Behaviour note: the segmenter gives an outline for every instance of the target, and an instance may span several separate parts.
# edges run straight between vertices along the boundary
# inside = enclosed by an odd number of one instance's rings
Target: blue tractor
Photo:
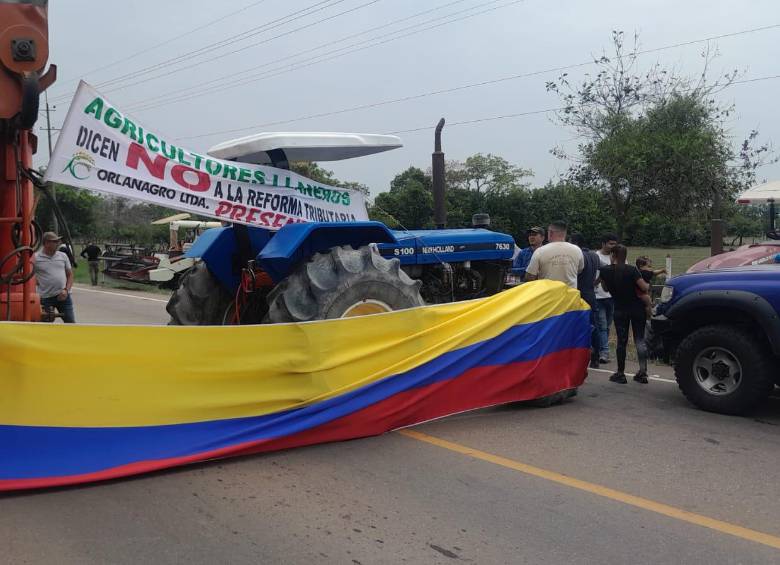
[[[501,291],[515,248],[513,237],[486,229],[488,222],[483,216],[480,228],[395,231],[378,222],[288,224],[276,232],[238,224],[205,231],[186,254],[197,261],[183,274],[167,305],[172,325],[208,325],[295,322],[356,316],[487,296]],[[265,133],[219,144],[208,151],[214,157],[287,169],[291,161],[331,161],[373,154],[402,146],[396,136],[331,133]],[[443,225],[443,155],[437,141],[434,165],[435,198],[438,224]]]

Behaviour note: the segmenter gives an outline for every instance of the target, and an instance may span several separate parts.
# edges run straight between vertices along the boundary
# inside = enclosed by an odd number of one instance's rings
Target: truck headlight
[[[659,299],[660,303],[666,303],[672,300],[674,289],[672,286],[664,286]]]

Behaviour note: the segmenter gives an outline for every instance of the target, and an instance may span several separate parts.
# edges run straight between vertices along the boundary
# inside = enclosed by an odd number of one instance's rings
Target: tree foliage
[[[54,194],[62,214],[66,219],[72,237],[87,237],[94,234],[100,221],[98,206],[100,202],[100,197],[88,191],[78,189],[65,185],[54,183]],[[54,221],[53,208],[50,200],[41,192],[36,190],[38,201],[35,212],[35,219],[40,225],[43,231],[54,231]]]
[[[430,178],[420,169],[411,167],[395,177],[391,182],[389,191],[378,194],[369,210],[371,218],[381,221],[392,227],[404,229],[418,229],[432,226],[433,214],[433,198]]]
[[[129,241],[141,245],[167,244],[169,240],[169,227],[165,225],[152,225],[153,221],[178,213],[178,211],[151,204],[113,196],[103,196],[100,200],[97,210],[101,219],[93,236],[99,240]]]
[[[734,108],[717,104],[715,95],[735,80],[737,71],[727,73],[711,82],[707,79],[707,69],[713,57],[706,53],[703,71],[694,79],[681,77],[656,65],[642,74],[638,69],[638,37],[630,49],[626,47],[622,32],[612,32],[613,54],[600,56],[594,60],[598,70],[595,75],[587,75],[581,84],[573,85],[564,73],[557,81],[547,82],[547,89],[560,97],[564,108],[557,114],[560,123],[574,130],[582,140],[578,146],[578,158],[574,159],[559,148],[552,150],[555,155],[574,161],[568,175],[572,182],[591,187],[603,193],[614,215],[618,235],[630,237],[630,228],[644,224],[639,220],[651,212],[661,217],[691,220],[709,215],[712,209],[749,186],[755,179],[755,169],[772,156],[768,145],[757,146],[757,133],[753,131],[738,150],[732,146],[725,121]]]
[[[86,190],[60,184],[54,184],[57,203],[67,223],[71,236],[77,240],[97,240],[131,241],[140,245],[151,245],[168,242],[168,227],[151,225],[152,221],[178,212],[177,211],[159,206],[118,197],[98,195]],[[34,216],[44,231],[54,230],[51,202],[41,192]]]
[[[530,170],[513,165],[501,156],[476,154],[463,161],[449,161],[445,168],[446,199],[448,214],[447,225],[453,227],[470,227],[473,214],[490,213],[493,228],[512,232],[522,209],[521,201],[527,200],[528,184],[522,180],[531,174]],[[394,177],[390,184],[390,191],[377,195],[370,210],[372,219],[391,222],[387,225],[409,229],[433,228],[433,201],[431,171],[425,172],[415,167],[410,167]]]
[[[502,193],[521,188],[528,188],[528,183],[522,183],[522,179],[533,174],[531,170],[513,165],[502,157],[489,154],[478,153],[469,157],[464,162],[454,161],[448,161],[445,171],[447,189],[459,189],[471,191],[479,194]]]
[[[294,172],[317,182],[328,185],[338,187],[345,188],[359,192],[366,196],[369,196],[369,188],[364,184],[352,181],[342,181],[336,178],[333,171],[325,169],[315,162],[299,161],[290,163],[290,169]]]

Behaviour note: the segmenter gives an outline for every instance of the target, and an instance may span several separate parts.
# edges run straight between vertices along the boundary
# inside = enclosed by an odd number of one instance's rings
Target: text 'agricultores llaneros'
[[[306,222],[339,222],[368,220],[363,194],[354,191],[320,184],[290,171],[266,166],[224,161],[180,147],[124,114],[86,83],[81,82],[71,105],[46,174],[46,180],[153,203],[231,222],[253,225],[275,230],[289,223]]]

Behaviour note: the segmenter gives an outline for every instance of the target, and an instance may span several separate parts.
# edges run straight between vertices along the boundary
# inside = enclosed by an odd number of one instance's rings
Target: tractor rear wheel
[[[171,316],[170,325],[220,325],[224,324],[225,312],[232,299],[209,270],[205,262],[199,260],[182,276],[178,287],[171,296],[167,304],[166,309]]]
[[[354,249],[349,246],[331,248],[327,253],[317,254],[296,269],[268,295],[268,312],[265,323],[296,322],[357,316],[398,310],[425,305],[420,293],[420,282],[412,279],[400,269],[400,262],[396,259],[384,259],[373,246]]]

